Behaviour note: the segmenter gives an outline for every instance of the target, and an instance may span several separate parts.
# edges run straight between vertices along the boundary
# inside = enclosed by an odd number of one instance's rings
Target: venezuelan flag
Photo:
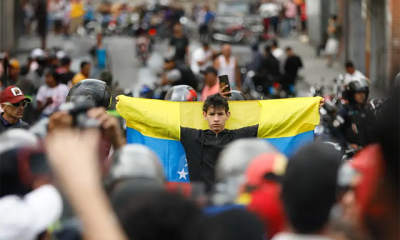
[[[116,107],[117,111],[126,121],[127,143],[137,143],[147,145],[156,152],[162,161],[167,179],[171,182],[189,183],[189,177],[185,152],[180,142],[180,127],[188,127],[198,129],[208,129],[208,125],[202,114],[202,102],[177,102],[136,98],[119,96],[119,101]],[[235,101],[229,102],[231,116],[226,125],[226,129],[235,129],[259,124],[258,137],[271,143],[284,154],[290,155],[302,145],[314,140],[314,127],[319,124],[319,103],[321,98],[299,98],[276,100],[246,101]]]

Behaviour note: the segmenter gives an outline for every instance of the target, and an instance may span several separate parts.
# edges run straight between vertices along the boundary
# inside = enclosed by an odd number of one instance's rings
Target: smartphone
[[[223,88],[226,86],[229,86],[229,79],[228,75],[222,75],[218,77],[219,79],[220,88],[222,89]],[[231,88],[229,87],[225,89],[224,92],[228,92],[231,91]],[[231,94],[229,94],[228,97],[231,97]]]

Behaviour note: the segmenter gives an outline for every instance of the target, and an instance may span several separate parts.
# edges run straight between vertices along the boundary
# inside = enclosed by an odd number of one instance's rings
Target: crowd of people
[[[256,140],[258,125],[236,130],[226,130],[225,125],[229,118],[230,92],[220,88],[218,93],[208,96],[203,105],[203,115],[208,124],[208,130],[181,128],[180,139],[186,151],[190,174],[190,185],[182,184],[175,185],[166,181],[163,168],[157,155],[146,146],[126,143],[116,118],[107,114],[105,110],[110,107],[111,95],[104,81],[87,79],[76,83],[68,93],[69,108],[65,105],[46,119],[46,125],[37,124],[28,129],[28,125],[21,120],[24,108],[29,101],[18,87],[10,86],[1,92],[1,103],[7,115],[13,113],[18,123],[6,123],[2,117],[0,126],[5,126],[0,137],[0,185],[0,212],[7,217],[0,220],[0,239],[6,239],[102,239],[238,239],[399,239],[399,154],[399,111],[398,86],[394,88],[376,122],[368,126],[371,134],[371,140],[358,155],[343,163],[341,152],[331,145],[320,142],[307,144],[289,156],[285,156],[266,141]],[[140,106],[129,106],[144,114]],[[128,97],[118,97],[121,102]]]
[[[349,146],[360,151],[352,158],[343,160],[342,148],[317,140],[307,143],[293,153],[286,155],[275,148],[272,141],[257,139],[259,130],[268,126],[254,125],[237,129],[227,129],[226,125],[231,117],[231,105],[235,101],[248,99],[243,93],[249,81],[267,87],[270,82],[279,81],[288,92],[294,92],[293,86],[304,63],[291,47],[281,48],[276,40],[270,41],[261,52],[259,43],[251,46],[253,56],[246,69],[255,73],[249,77],[242,76],[237,56],[233,56],[231,47],[228,43],[215,50],[206,40],[193,53],[189,54],[189,37],[185,36],[181,23],[174,23],[168,51],[164,58],[164,70],[160,84],[171,87],[162,98],[168,101],[203,101],[201,112],[207,126],[204,130],[180,126],[174,133],[182,145],[188,173],[183,170],[177,173],[184,179],[188,176],[190,183],[174,183],[167,180],[169,166],[163,166],[160,157],[149,146],[127,143],[128,130],[123,131],[117,118],[107,113],[115,101],[120,105],[133,98],[113,93],[112,78],[104,71],[107,57],[100,33],[91,52],[94,62],[81,61],[79,74],[70,70],[71,58],[59,49],[44,51],[38,48],[32,51],[26,63],[20,64],[16,59],[2,58],[0,106],[0,240],[76,240],[80,239],[133,240],[173,239],[178,240],[251,239],[294,240],[306,239],[325,240],[400,240],[399,229],[399,170],[399,110],[400,72],[387,98],[369,100],[369,81],[351,62],[347,63],[343,86],[342,106],[334,116],[332,136],[342,146]],[[128,111],[120,115],[135,118],[139,115],[159,116],[154,109],[131,104]],[[151,128],[152,132],[172,132],[160,118],[159,125],[137,119],[134,129]],[[305,107],[319,113],[333,102],[311,97]],[[282,34],[287,35],[295,17],[291,2],[286,5],[286,17],[282,24]],[[221,85],[219,79],[222,74],[228,76],[229,85]],[[99,79],[90,79],[93,75],[92,66],[101,72]],[[164,119],[179,119],[172,110]],[[286,120],[279,125],[286,129],[294,128]],[[202,21],[207,22],[207,8],[203,8]],[[246,107],[246,102],[241,102],[244,114],[250,113]],[[145,100],[156,105],[168,102]],[[336,37],[334,27],[330,27],[332,38]],[[165,149],[168,155],[177,155],[170,149]],[[268,21],[276,21],[272,15]],[[181,117],[192,119],[191,115]]]

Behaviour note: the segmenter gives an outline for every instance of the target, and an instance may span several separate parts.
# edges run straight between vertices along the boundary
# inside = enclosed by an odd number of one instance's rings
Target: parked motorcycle
[[[223,30],[213,33],[212,37],[213,41],[218,42],[223,42],[235,44],[243,43],[246,44],[252,44],[258,41],[257,36],[251,31],[247,29],[244,25],[240,24],[236,25],[234,25],[227,28]]]

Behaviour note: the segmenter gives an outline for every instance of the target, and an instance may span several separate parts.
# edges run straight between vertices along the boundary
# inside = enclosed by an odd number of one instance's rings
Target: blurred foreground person
[[[97,116],[93,116],[93,117],[102,121],[102,124],[105,124],[104,129],[106,134],[103,135],[103,139],[101,142],[101,156],[105,163],[105,167],[104,171],[106,171],[109,167],[110,162],[106,160],[113,152],[111,146],[113,143],[114,150],[124,145],[125,145],[122,136],[119,126],[118,120],[108,115],[105,110],[109,108],[111,104],[112,100],[111,92],[105,82],[100,80],[94,79],[86,79],[79,82],[72,87],[69,92],[67,97],[67,101],[72,101],[80,96],[85,96],[89,100],[93,100],[96,102],[96,106],[104,108],[91,111]]]
[[[336,200],[335,192],[338,172],[341,161],[341,155],[330,146],[320,143],[313,143],[302,148],[289,159],[285,174],[282,183],[282,191],[281,196],[290,229],[286,232],[280,233],[274,236],[273,240],[290,240],[307,238],[320,239],[330,239],[327,230],[331,208],[335,204]]]
[[[197,235],[187,239],[191,240],[215,240],[219,239],[242,240],[255,240],[266,239],[266,232],[262,223],[259,218],[255,214],[244,209],[231,209],[216,215],[208,216],[202,220],[195,231],[190,235]]]
[[[275,235],[285,230],[286,224],[286,219],[280,196],[281,192],[281,183],[287,164],[287,158],[279,153],[274,152],[272,153],[264,153],[259,155],[251,161],[246,171],[246,180],[241,190],[242,192],[239,198],[239,203],[246,204],[248,209],[258,215],[263,222],[266,232],[269,240]]]
[[[376,144],[367,147],[356,157],[358,161],[364,161],[367,163],[363,169],[361,181],[356,190],[356,196],[361,206],[361,212],[360,221],[363,225],[368,233],[370,233],[373,239],[388,240],[396,240],[400,238],[399,233],[399,211],[399,194],[400,184],[399,173],[399,148],[400,144],[399,139],[399,125],[400,121],[399,116],[400,103],[399,94],[399,87],[396,86],[387,100],[380,119],[375,127],[375,138]]]
[[[266,153],[277,153],[278,151],[271,145],[268,142],[255,139],[239,139],[229,144],[221,153],[216,167],[215,180],[216,183],[215,188],[215,192],[212,197],[212,203],[216,206],[222,206],[234,204],[240,192],[240,187],[244,182],[244,174],[249,163],[258,155]],[[215,211],[219,211],[217,207],[209,209],[210,213]]]
[[[195,203],[186,199],[178,194],[170,193],[161,190],[151,193],[143,194],[139,196],[126,194],[125,210],[122,214],[118,216],[121,225],[129,239],[136,240],[154,240],[165,239],[186,240],[202,217],[202,213]]]
[[[48,174],[42,172],[43,165],[46,161],[43,150],[40,146],[39,141],[35,135],[24,129],[12,129],[0,135],[0,215],[5,217],[0,218],[0,239],[8,240],[19,239],[23,240],[40,239],[50,224],[54,223],[61,216],[62,210],[62,203],[61,196],[58,190],[51,184],[51,180]]]
[[[127,239],[119,225],[115,223],[116,217],[108,201],[106,194],[103,190],[100,173],[98,170],[100,166],[98,161],[99,155],[98,146],[100,141],[101,133],[99,129],[92,128],[83,130],[69,127],[64,125],[64,127],[59,127],[52,130],[46,140],[46,149],[50,166],[59,186],[68,198],[69,201],[82,222],[84,239],[102,239],[125,240]],[[87,200],[90,195],[91,201]]]
[[[0,101],[1,107],[3,111],[0,115],[0,133],[2,133],[9,129],[14,128],[22,128],[26,129],[29,127],[28,123],[21,120],[23,116],[25,108],[31,101],[30,99],[25,97],[21,89],[15,86],[10,86],[0,92]]]
[[[360,206],[358,201],[357,201],[355,193],[361,179],[363,166],[360,165],[359,161],[352,160],[345,163],[340,167],[338,174],[338,179],[336,195],[337,199],[337,203],[332,209],[331,214],[330,227],[331,235],[338,239],[344,238],[350,240],[354,240],[369,239],[367,235],[362,230],[361,226],[358,221],[360,216]],[[362,162],[361,165],[365,165]]]

